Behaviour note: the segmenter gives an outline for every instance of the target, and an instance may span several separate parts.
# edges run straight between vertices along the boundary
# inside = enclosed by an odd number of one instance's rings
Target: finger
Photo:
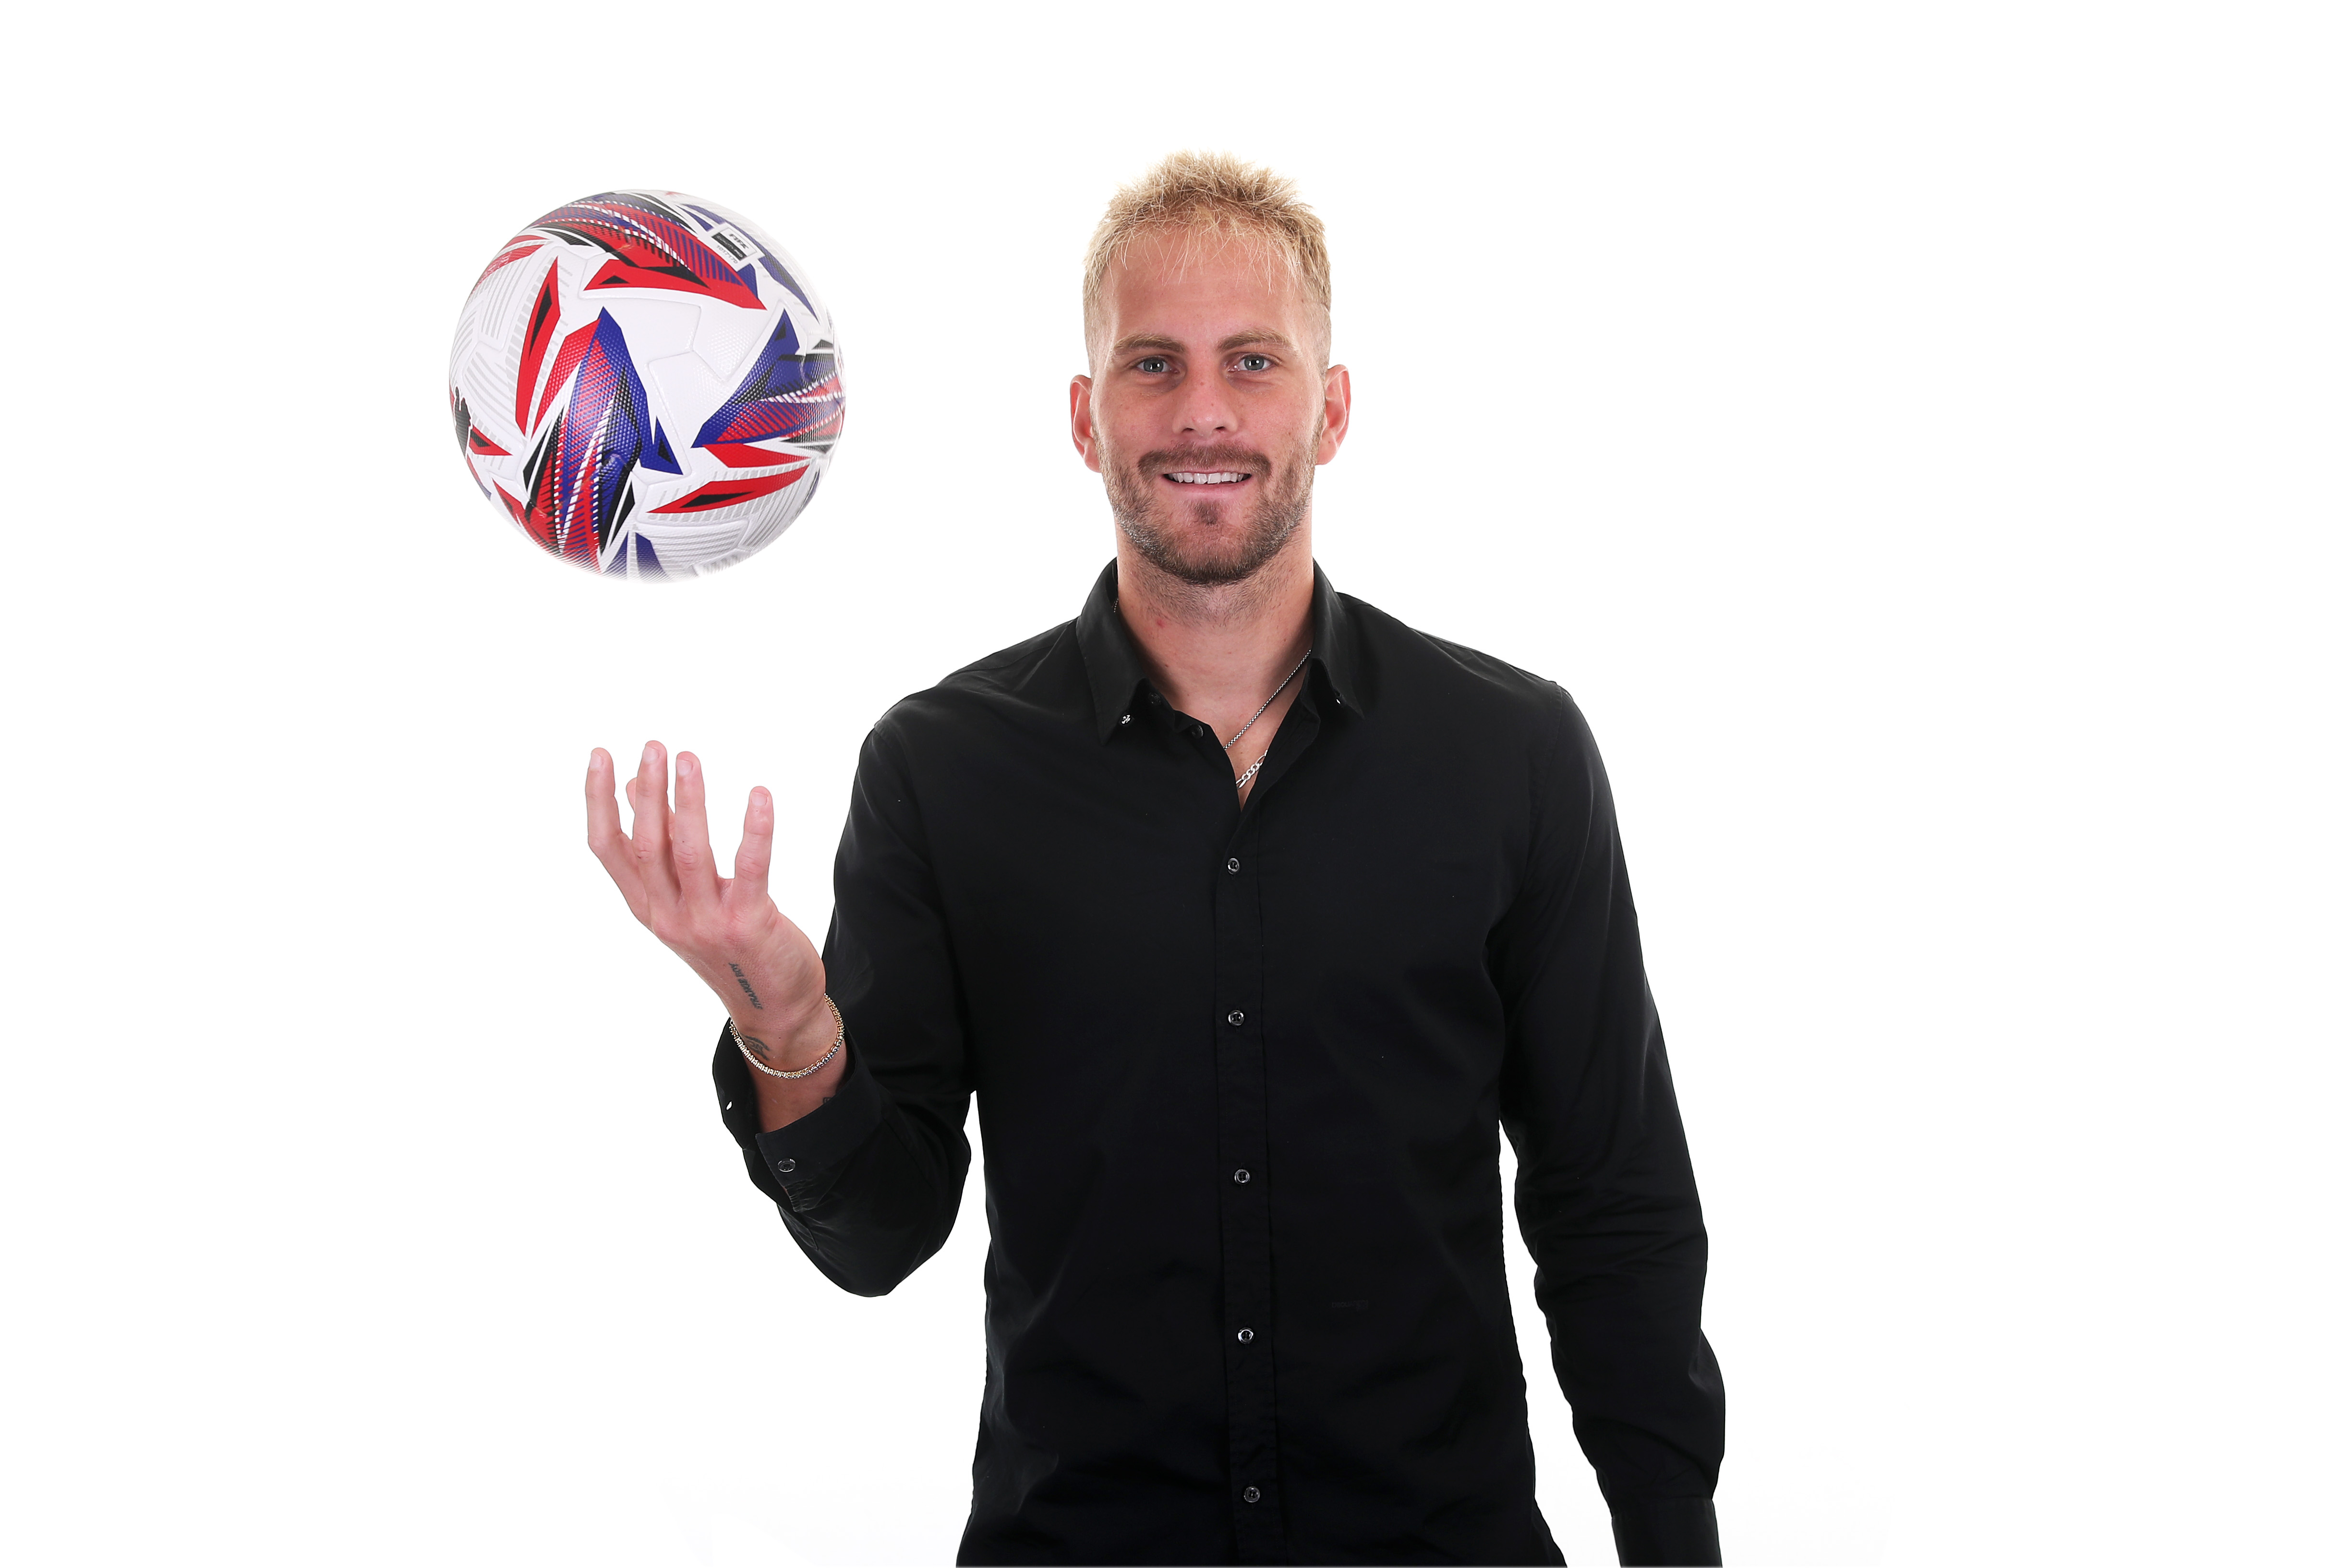
[[[631,831],[634,857],[638,867],[650,912],[656,916],[677,900],[677,888],[670,857],[666,752],[658,742],[649,742],[643,753],[630,800],[635,812]]]
[[[774,816],[772,796],[764,787],[755,786],[750,793],[744,821],[743,834],[735,861],[735,878],[740,896],[757,900],[767,899],[767,879],[772,858]]]
[[[671,858],[683,898],[689,903],[715,904],[720,891],[709,844],[705,805],[704,776],[696,755],[683,751],[677,757],[676,808],[671,823]]]
[[[620,889],[633,911],[641,921],[646,917],[642,883],[630,845],[622,831],[614,790],[614,773],[611,756],[600,747],[592,751],[585,784],[585,793],[589,847]]]

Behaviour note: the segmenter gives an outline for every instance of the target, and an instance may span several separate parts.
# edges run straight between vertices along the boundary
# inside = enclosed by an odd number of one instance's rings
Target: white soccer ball
[[[551,554],[606,575],[656,580],[707,574],[742,560],[782,533],[813,496],[843,426],[844,404],[832,320],[800,268],[740,214],[678,193],[631,190],[593,195],[546,214],[505,243],[476,282],[460,316],[448,371],[457,435],[477,484],[500,512]]]

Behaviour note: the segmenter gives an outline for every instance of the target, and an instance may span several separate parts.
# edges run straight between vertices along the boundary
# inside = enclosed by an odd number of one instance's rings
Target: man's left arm
[[[1538,1268],[1535,1291],[1550,1330],[1555,1370],[1574,1413],[1575,1430],[1611,1508],[1622,1563],[1720,1563],[1712,1500],[1723,1447],[1724,1401],[1715,1358],[1699,1327],[1707,1241],[1658,1022],[1649,992],[1608,782],[1582,717],[1562,691],[1537,773],[1533,841],[1522,890],[1491,941],[1490,963],[1507,1011],[1507,1047],[1501,1091],[1502,1121],[1519,1159],[1515,1206]]]

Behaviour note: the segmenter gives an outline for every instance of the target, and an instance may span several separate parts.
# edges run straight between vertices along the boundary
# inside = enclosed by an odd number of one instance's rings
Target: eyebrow
[[[1267,344],[1289,351],[1293,346],[1283,334],[1269,328],[1252,328],[1227,336],[1217,345],[1220,354],[1254,344]],[[1142,350],[1181,353],[1184,345],[1174,339],[1154,334],[1132,334],[1118,341],[1108,352],[1115,358]]]

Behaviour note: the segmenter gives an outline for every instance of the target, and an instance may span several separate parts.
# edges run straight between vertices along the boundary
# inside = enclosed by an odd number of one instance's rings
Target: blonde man
[[[773,806],[753,790],[731,879],[714,868],[698,761],[645,748],[625,837],[602,750],[587,779],[591,844],[642,919],[727,1005],[715,1069],[725,1121],[795,1243],[845,1289],[886,1293],[940,1247],[954,1219],[969,1160],[966,1107],[978,1096],[989,1190],[988,1370],[963,1563],[1561,1562],[1539,1511],[1501,1246],[1497,1127],[1518,1152],[1517,1204],[1560,1376],[1630,1563],[1717,1563],[1711,1498],[1722,1436],[1722,1394],[1699,1321],[1706,1240],[1643,967],[1610,795],[1590,733],[1560,688],[1335,594],[1312,561],[1312,479],[1348,435],[1350,380],[1330,359],[1329,271],[1320,224],[1282,179],[1224,157],[1178,154],[1118,195],[1088,251],[1084,299],[1089,370],[1070,385],[1072,440],[1109,496],[1117,550],[1076,619],[964,668],[886,714],[862,750],[823,957],[766,894]]]

